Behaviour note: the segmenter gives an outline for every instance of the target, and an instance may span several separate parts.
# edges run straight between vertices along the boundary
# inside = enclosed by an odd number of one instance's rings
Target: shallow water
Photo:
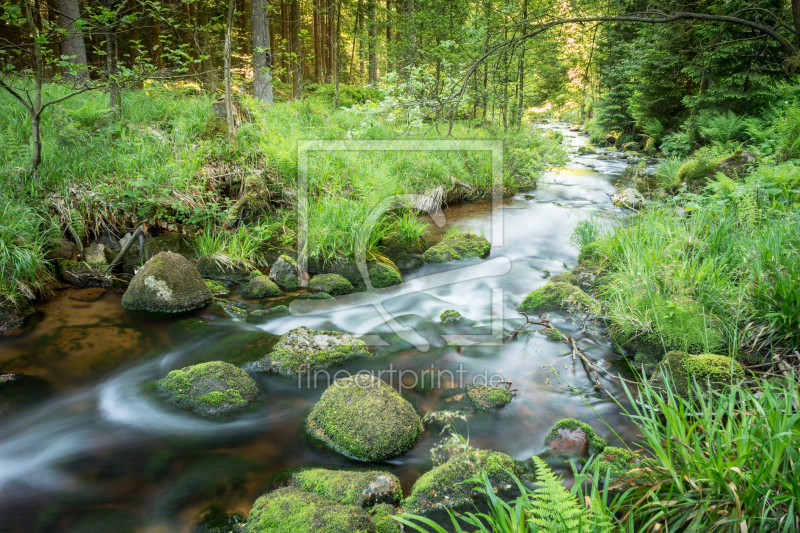
[[[447,387],[472,382],[476,376],[501,376],[518,390],[516,398],[503,409],[469,416],[470,445],[503,452],[520,461],[545,452],[544,437],[555,422],[564,417],[581,418],[614,444],[620,442],[600,417],[627,442],[635,440],[635,429],[610,395],[597,389],[581,365],[573,365],[568,346],[534,334],[503,342],[523,321],[514,309],[528,292],[546,283],[547,270],[552,276],[576,264],[577,251],[567,243],[576,221],[595,210],[613,223],[623,214],[609,200],[626,165],[620,161],[597,161],[595,156],[580,156],[566,169],[547,173],[541,188],[502,200],[502,233],[490,201],[459,204],[443,211],[448,224],[434,230],[435,239],[452,225],[481,232],[494,241],[490,257],[422,267],[405,273],[405,284],[373,294],[350,295],[334,301],[297,299],[291,304],[297,315],[275,318],[257,325],[231,320],[209,308],[169,318],[126,312],[120,305],[121,294],[107,293],[95,302],[74,301],[75,288],[62,291],[55,300],[41,305],[33,323],[19,335],[0,338],[0,374],[23,373],[33,377],[15,398],[0,398],[0,454],[0,531],[8,532],[188,532],[203,509],[212,503],[247,514],[254,500],[269,488],[272,474],[293,466],[364,467],[302,436],[303,421],[328,384],[322,375],[315,382],[254,373],[262,392],[255,408],[224,421],[211,421],[167,407],[148,396],[142,387],[173,369],[209,360],[226,360],[248,369],[247,362],[266,354],[278,335],[298,326],[342,330],[361,336],[370,344],[375,356],[356,360],[330,371],[406,371],[400,387],[399,372],[382,374],[421,413],[437,409],[439,391]],[[554,313],[552,322],[563,332],[574,335],[585,355],[616,372],[626,372],[604,334]],[[430,447],[439,441],[438,431],[427,428],[416,447],[399,458],[377,465],[399,475],[407,495],[418,476],[431,468]],[[469,319],[455,329],[441,326],[438,315],[451,307]],[[569,473],[568,459],[549,452],[545,455],[560,473]],[[175,323],[188,317],[201,318],[210,326],[196,331]],[[604,387],[625,406],[626,402],[618,382],[602,379]],[[586,137],[562,130],[571,146],[583,145]],[[460,335],[461,351],[448,347],[443,335]],[[245,303],[254,307],[289,303],[288,299]],[[424,384],[416,383],[411,371],[430,370]]]

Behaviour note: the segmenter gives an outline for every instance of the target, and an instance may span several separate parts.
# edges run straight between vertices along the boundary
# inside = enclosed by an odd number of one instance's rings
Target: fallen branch
[[[135,240],[143,233],[143,226],[139,226],[134,233],[129,241],[128,241],[115,258],[109,265],[106,270],[106,273],[110,272],[113,267],[118,263],[127,252],[130,248]]]

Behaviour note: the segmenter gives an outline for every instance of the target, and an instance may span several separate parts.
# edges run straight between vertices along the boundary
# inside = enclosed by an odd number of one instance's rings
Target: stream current
[[[544,439],[553,424],[566,416],[587,422],[613,445],[635,441],[636,429],[606,391],[598,390],[580,363],[573,365],[569,346],[535,333],[500,343],[524,321],[515,308],[527,294],[577,262],[577,251],[569,243],[570,232],[579,220],[594,211],[614,224],[624,213],[612,205],[609,195],[625,183],[622,160],[598,161],[594,155],[576,156],[566,168],[546,172],[538,188],[502,200],[502,245],[494,245],[488,258],[427,265],[404,273],[403,286],[331,300],[299,300],[291,306],[302,314],[270,319],[257,325],[226,318],[209,308],[173,317],[129,313],[120,306],[121,295],[109,292],[91,303],[69,298],[77,289],[60,290],[58,297],[39,306],[35,317],[22,333],[0,338],[0,374],[25,373],[24,387],[0,391],[0,531],[7,532],[189,532],[203,510],[212,504],[247,514],[256,498],[271,488],[273,475],[287,468],[303,466],[388,469],[399,477],[407,496],[417,478],[432,467],[430,448],[441,440],[437,429],[427,427],[415,448],[398,458],[374,465],[352,461],[303,436],[303,421],[328,384],[325,378],[295,380],[272,374],[252,373],[261,390],[256,408],[221,421],[209,420],[164,405],[147,394],[145,384],[159,379],[171,370],[206,361],[223,360],[248,368],[248,363],[264,355],[277,336],[299,326],[345,331],[365,338],[374,355],[351,361],[330,371],[379,371],[421,414],[441,408],[438,398],[443,388],[498,378],[513,382],[516,398],[502,409],[468,415],[470,445],[502,452],[522,461],[541,453],[558,473],[570,477],[569,458],[545,450]],[[552,313],[553,325],[576,339],[584,355],[613,372],[628,373],[603,332],[573,322],[564,314]],[[431,226],[436,240],[452,225],[494,237],[492,201],[460,203],[444,210],[446,226]],[[455,328],[443,326],[438,317],[445,309],[456,309],[467,319]],[[624,406],[628,403],[619,382],[601,378],[604,387]],[[586,143],[586,136],[558,127],[573,148]],[[176,323],[187,318],[201,318],[208,326],[197,330]],[[460,350],[447,345],[443,335],[465,334]],[[289,304],[291,297],[267,304]]]

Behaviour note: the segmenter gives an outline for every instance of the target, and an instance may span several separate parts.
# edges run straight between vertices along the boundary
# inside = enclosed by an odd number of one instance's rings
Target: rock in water
[[[553,427],[545,440],[545,444],[552,450],[562,452],[569,453],[586,457],[599,454],[607,446],[607,442],[596,434],[594,430],[585,423],[572,419],[562,419]]]
[[[390,504],[398,502],[402,499],[402,491],[399,479],[391,473],[378,471],[369,471],[365,472],[340,470],[310,469],[295,473],[290,480],[292,484],[307,492],[314,492],[334,502],[359,507],[370,507],[376,504],[385,503]]]
[[[256,369],[263,371],[272,371],[287,376],[294,376],[320,369],[345,361],[354,357],[369,355],[364,342],[346,333],[334,331],[315,331],[303,326],[290,331],[283,335],[270,354],[256,362]]]
[[[324,392],[320,400],[314,407],[307,420],[307,428],[310,434],[344,455],[363,461],[380,461],[398,456],[414,446],[422,431],[422,422],[413,407],[390,386],[374,376],[360,374],[337,380]]]
[[[578,287],[565,282],[551,280],[543,286],[529,293],[518,307],[518,311],[528,314],[537,314],[564,309],[581,312],[594,312],[597,307],[591,297]]]
[[[406,513],[419,514],[434,510],[453,508],[471,502],[476,493],[472,490],[482,484],[479,482],[465,482],[469,479],[478,477],[482,469],[488,476],[491,484],[496,492],[508,490],[517,486],[510,474],[518,476],[521,470],[516,462],[508,455],[492,451],[471,449],[454,456],[445,463],[432,469],[419,478],[412,488],[412,493],[403,503]]]
[[[359,507],[339,504],[313,493],[305,492],[295,487],[284,487],[260,497],[254,504],[244,528],[244,533],[376,533],[376,526],[366,511]]]
[[[446,237],[439,243],[425,251],[423,257],[426,262],[445,262],[457,259],[462,259],[470,257],[484,257],[491,251],[491,245],[488,240],[483,237],[469,233],[463,233]]]
[[[309,283],[308,287],[324,292],[332,296],[344,295],[354,292],[355,290],[351,282],[339,274],[330,273],[314,276]]]
[[[243,370],[228,363],[217,361],[190,366],[179,370],[171,371],[167,376],[156,383],[156,389],[165,400],[177,406],[213,416],[225,414],[245,408],[254,402],[259,388],[254,380]]]
[[[627,188],[619,193],[614,195],[612,200],[615,206],[628,207],[637,209],[645,205],[645,199],[635,188]]]
[[[514,394],[506,388],[498,386],[474,384],[470,384],[465,388],[467,396],[477,410],[486,410],[488,409],[502,407],[511,402],[514,396]]]
[[[259,276],[252,277],[246,286],[244,292],[244,296],[248,298],[265,298],[269,297],[280,296],[282,293],[276,284],[268,277],[264,275],[257,275]]]
[[[398,513],[398,509],[392,505],[383,503],[371,507],[368,512],[375,522],[376,526],[376,533],[402,533],[405,531],[403,525],[389,517],[399,514]]]
[[[290,257],[282,254],[270,269],[269,278],[276,283],[288,289],[293,289],[298,287],[302,276],[302,271],[299,265]]]
[[[122,305],[129,310],[173,313],[188,311],[203,306],[212,299],[212,294],[194,265],[181,255],[168,252],[160,252],[146,263],[135,275],[122,299]]]

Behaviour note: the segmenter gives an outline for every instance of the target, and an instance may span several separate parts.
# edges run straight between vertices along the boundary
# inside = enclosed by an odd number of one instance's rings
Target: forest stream
[[[521,462],[541,454],[558,473],[570,477],[569,458],[547,450],[543,442],[552,425],[567,416],[586,422],[613,445],[636,442],[636,429],[617,403],[628,405],[620,381],[600,378],[606,390],[599,390],[580,362],[573,363],[569,346],[535,333],[504,341],[524,321],[515,309],[525,295],[576,263],[578,251],[568,243],[576,222],[594,211],[614,225],[625,215],[608,196],[626,185],[623,159],[597,160],[597,155],[575,156],[566,168],[546,172],[538,188],[502,200],[502,245],[494,241],[489,258],[430,264],[404,273],[405,283],[373,294],[353,295],[335,300],[308,300],[293,294],[266,305],[291,304],[295,314],[252,324],[224,317],[209,307],[175,316],[130,313],[120,305],[121,293],[109,292],[90,302],[69,298],[80,289],[63,288],[54,299],[38,306],[34,321],[20,334],[0,338],[0,374],[23,373],[31,377],[13,398],[0,397],[0,511],[10,528],[3,532],[190,532],[202,510],[213,504],[247,514],[256,499],[274,486],[274,474],[291,467],[363,468],[366,464],[348,459],[303,435],[304,420],[328,384],[318,377],[317,384],[267,373],[252,372],[262,392],[255,408],[223,420],[209,420],[167,406],[148,394],[146,386],[171,370],[206,361],[224,360],[248,370],[254,355],[282,334],[299,326],[348,332],[365,339],[374,355],[355,359],[330,371],[433,370],[442,380],[433,387],[428,382],[415,384],[408,372],[399,391],[421,415],[439,409],[439,393],[445,388],[471,382],[479,374],[511,381],[517,397],[502,409],[468,415],[470,445],[502,452]],[[575,323],[565,314],[553,313],[553,324],[576,339],[584,355],[615,374],[629,375],[627,367],[596,323]],[[368,466],[389,470],[398,476],[407,495],[417,478],[432,467],[431,449],[440,439],[438,428],[427,426],[415,448],[396,459]],[[436,240],[452,225],[494,238],[492,201],[462,202],[445,209],[446,225],[433,231]],[[443,336],[457,334],[493,337],[494,342],[448,346]],[[446,309],[456,309],[467,319],[455,329],[441,324],[438,316]],[[587,142],[587,137],[557,126],[573,149]],[[398,388],[397,372],[382,376],[387,381]],[[203,328],[186,322],[186,318],[201,318]]]

